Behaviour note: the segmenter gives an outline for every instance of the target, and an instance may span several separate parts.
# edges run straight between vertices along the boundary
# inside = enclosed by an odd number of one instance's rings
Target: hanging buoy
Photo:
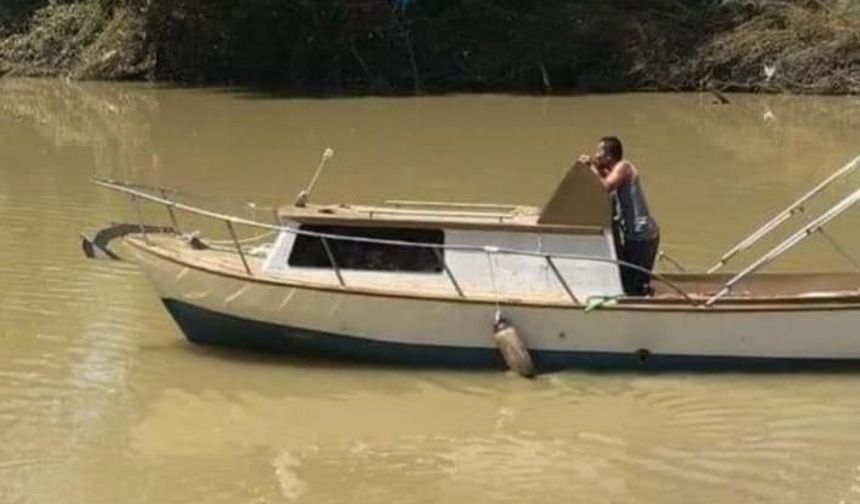
[[[504,360],[509,369],[510,369],[522,377],[531,378],[535,376],[535,371],[533,363],[527,348],[520,337],[516,328],[504,319],[500,317],[494,326],[494,338],[498,346]]]

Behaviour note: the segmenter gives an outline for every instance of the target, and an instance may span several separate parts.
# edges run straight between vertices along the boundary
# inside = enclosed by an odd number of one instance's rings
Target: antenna
[[[310,182],[306,188],[299,193],[294,203],[294,206],[299,207],[304,207],[308,203],[311,192],[322,172],[324,167],[329,159],[331,159],[334,155],[334,151],[328,146],[324,151],[319,164]]]

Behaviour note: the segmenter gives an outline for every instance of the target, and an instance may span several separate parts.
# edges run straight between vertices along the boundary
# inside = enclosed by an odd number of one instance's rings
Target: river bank
[[[61,76],[76,79],[117,80],[151,80],[198,84],[248,84],[315,93],[432,93],[452,91],[505,91],[535,93],[599,91],[720,89],[724,90],[827,94],[860,93],[860,5],[852,0],[732,1],[716,3],[694,0],[593,1],[557,0],[536,3],[511,0],[481,0],[453,2],[326,0],[299,4],[257,0],[231,5],[195,0],[81,0],[69,2],[18,0],[0,9],[0,73],[15,76]]]

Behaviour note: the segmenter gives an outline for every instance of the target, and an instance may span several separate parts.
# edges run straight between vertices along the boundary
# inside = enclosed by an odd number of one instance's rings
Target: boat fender
[[[508,368],[524,378],[531,378],[535,376],[535,369],[531,357],[516,328],[503,318],[499,318],[494,327],[494,338],[502,356]]]

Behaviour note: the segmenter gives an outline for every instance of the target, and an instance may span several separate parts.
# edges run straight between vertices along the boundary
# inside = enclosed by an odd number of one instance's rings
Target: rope
[[[658,259],[661,261],[668,262],[680,272],[687,272],[687,269],[677,261],[662,250],[658,251]]]
[[[617,300],[622,296],[590,296],[587,300],[584,312],[587,313],[605,306],[611,306],[617,304]]]

